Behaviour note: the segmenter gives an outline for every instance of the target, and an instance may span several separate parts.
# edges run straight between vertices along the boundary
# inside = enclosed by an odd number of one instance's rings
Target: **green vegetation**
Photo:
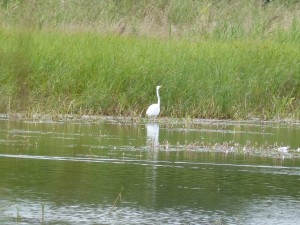
[[[135,1],[131,0],[117,1],[73,1],[69,0],[13,1],[5,0],[0,8],[0,111],[25,111],[31,113],[82,113],[113,115],[144,115],[147,106],[156,101],[155,88],[157,84],[164,85],[161,90],[162,116],[217,118],[280,118],[289,117],[300,120],[300,3],[275,1],[265,6],[259,1],[192,1],[171,0],[167,1]]]

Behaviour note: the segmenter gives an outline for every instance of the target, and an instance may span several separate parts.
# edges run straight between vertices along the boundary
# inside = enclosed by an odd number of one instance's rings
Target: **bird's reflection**
[[[149,146],[153,148],[154,149],[158,149],[159,143],[159,125],[156,123],[148,123],[146,124],[147,136],[147,146]]]
[[[147,158],[153,162],[152,166],[150,166],[146,167],[146,176],[149,181],[149,187],[147,188],[146,195],[148,196],[147,200],[148,199],[152,205],[156,204],[156,200],[157,198],[156,194],[157,190],[157,168],[156,164],[158,159],[158,155],[159,151],[158,152],[159,146],[159,125],[156,123],[151,122],[153,123],[147,123],[146,126],[146,132],[147,137],[146,142],[147,147],[149,148],[147,152]]]

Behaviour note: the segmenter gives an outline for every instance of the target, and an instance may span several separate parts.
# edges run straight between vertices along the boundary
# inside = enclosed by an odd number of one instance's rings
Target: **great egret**
[[[159,114],[160,110],[160,101],[159,90],[161,87],[162,86],[157,86],[156,88],[156,92],[158,101],[157,104],[153,104],[149,106],[146,112],[146,115],[150,117],[155,117]]]

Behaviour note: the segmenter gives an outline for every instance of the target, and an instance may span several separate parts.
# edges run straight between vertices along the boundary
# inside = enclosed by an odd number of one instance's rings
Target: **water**
[[[12,120],[1,118],[0,126],[0,224],[163,224],[299,224],[300,200],[300,126],[296,123],[291,124],[264,122],[241,122],[200,120],[191,122],[179,122],[174,120],[143,122],[109,118],[95,122],[71,121],[58,122],[48,121],[43,122]]]

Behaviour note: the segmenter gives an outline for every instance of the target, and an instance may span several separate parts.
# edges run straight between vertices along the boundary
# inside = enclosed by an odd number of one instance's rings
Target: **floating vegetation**
[[[288,146],[279,146],[277,143],[273,144],[262,144],[264,145],[252,144],[249,140],[246,145],[242,146],[237,142],[233,142],[213,143],[197,142],[193,142],[182,144],[177,143],[177,145],[170,145],[170,141],[165,141],[157,148],[161,151],[177,151],[198,152],[221,153],[228,154],[232,153],[235,154],[239,154],[252,156],[265,157],[269,157],[282,159],[289,158],[300,158],[300,153],[299,149],[292,149]]]

